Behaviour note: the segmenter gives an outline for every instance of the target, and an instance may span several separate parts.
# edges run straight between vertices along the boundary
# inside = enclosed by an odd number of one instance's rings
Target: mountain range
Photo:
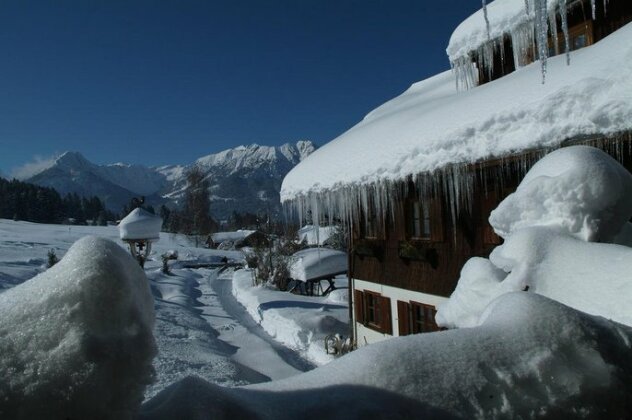
[[[315,150],[316,146],[310,141],[300,141],[279,146],[263,146],[255,144],[238,147],[202,157],[189,165],[171,165],[156,167],[118,163],[106,165],[96,165],[77,152],[65,152],[24,181],[43,186],[52,187],[62,194],[73,193],[86,196],[99,196],[110,210],[118,213],[134,197],[144,196],[147,204],[157,206],[164,204],[170,207],[179,207],[187,187],[186,172],[195,165],[202,169],[210,184],[211,206],[212,216],[219,220],[225,220],[235,211],[240,212],[279,214],[281,209],[279,193],[283,178],[292,168]]]

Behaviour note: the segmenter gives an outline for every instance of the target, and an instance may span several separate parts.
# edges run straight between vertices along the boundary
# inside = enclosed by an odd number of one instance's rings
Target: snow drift
[[[632,175],[612,157],[596,148],[576,146],[559,149],[549,154],[536,163],[529,171],[513,194],[509,195],[491,214],[489,220],[496,233],[505,238],[518,229],[531,226],[546,226],[559,229],[582,240],[594,242],[610,242],[619,233],[632,214]]]
[[[280,381],[233,389],[218,387],[193,378],[174,384],[144,405],[142,414],[147,418],[194,418],[198,419],[227,418],[239,414],[262,419],[325,418],[360,418],[369,414],[373,418],[534,418],[538,417],[561,418],[624,418],[631,408],[629,396],[632,391],[632,365],[629,361],[632,329],[606,320],[581,313],[557,302],[535,294],[511,293],[501,297],[489,307],[481,327],[402,337],[366,346],[314,371]]]
[[[0,418],[95,418],[123,419],[132,417],[142,401],[144,388],[151,380],[153,373],[151,362],[156,350],[152,332],[154,319],[153,302],[145,275],[135,260],[120,247],[111,241],[94,237],[86,237],[76,242],[57,265],[30,280],[0,294],[0,375],[3,379],[0,383]]]
[[[595,148],[575,146],[558,150],[546,156],[533,166],[514,193],[510,195],[491,213],[490,222],[496,232],[507,240],[504,244],[495,248],[489,259],[471,258],[463,268],[456,288],[449,300],[438,308],[436,319],[440,325],[448,327],[470,327],[480,324],[479,317],[490,302],[500,295],[513,291],[528,291],[544,295],[584,312],[602,316],[632,326],[632,310],[629,303],[632,291],[629,275],[632,270],[632,249],[626,246],[593,241],[624,243],[629,241],[629,219],[632,214],[632,175],[616,161],[605,153]]]

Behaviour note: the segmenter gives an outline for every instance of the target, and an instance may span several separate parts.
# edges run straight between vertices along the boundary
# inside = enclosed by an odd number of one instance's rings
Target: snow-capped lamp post
[[[133,210],[120,222],[119,227],[120,238],[129,245],[130,251],[133,257],[137,260],[142,268],[144,264],[151,251],[151,244],[159,239],[159,235],[162,224],[162,218],[139,207]]]

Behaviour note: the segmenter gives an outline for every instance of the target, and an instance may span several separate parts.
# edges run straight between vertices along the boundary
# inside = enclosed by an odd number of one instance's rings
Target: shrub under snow
[[[143,399],[143,392],[153,375],[151,363],[156,351],[152,331],[154,319],[153,301],[145,275],[133,258],[111,241],[94,237],[86,237],[76,242],[60,262],[50,269],[26,282],[0,294],[0,399],[0,418],[22,418],[123,419],[133,417]]]

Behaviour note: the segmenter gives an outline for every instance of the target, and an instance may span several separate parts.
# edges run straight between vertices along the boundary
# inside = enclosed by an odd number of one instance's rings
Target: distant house
[[[524,174],[540,157],[554,149],[572,144],[588,144],[604,149],[628,167],[632,168],[632,5],[629,0],[548,2],[549,10],[536,12],[532,0],[526,13],[524,0],[497,0],[462,23],[453,34],[448,50],[453,69],[412,85],[405,93],[372,111],[359,124],[315,152],[285,176],[280,197],[302,215],[309,211],[315,221],[325,215],[343,218],[351,230],[349,274],[353,315],[353,336],[358,346],[390,337],[437,330],[434,320],[437,305],[443,303],[455,288],[462,266],[472,256],[487,256],[501,241],[487,221],[490,211],[517,186]],[[546,65],[530,62],[549,55]],[[567,38],[570,64],[566,63]]]
[[[259,231],[253,230],[236,230],[238,231],[224,232],[217,232],[210,235],[210,240],[209,247],[213,248],[224,247],[227,249],[238,249],[244,247],[268,246],[269,241],[265,234]]]

